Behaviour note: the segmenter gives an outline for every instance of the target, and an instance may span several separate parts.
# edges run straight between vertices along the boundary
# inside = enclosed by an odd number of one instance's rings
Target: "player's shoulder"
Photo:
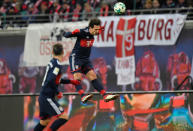
[[[49,64],[51,68],[54,67],[58,67],[62,66],[61,62],[57,59],[53,58],[51,59]]]
[[[81,32],[89,33],[89,28],[88,27],[80,29],[80,33]]]

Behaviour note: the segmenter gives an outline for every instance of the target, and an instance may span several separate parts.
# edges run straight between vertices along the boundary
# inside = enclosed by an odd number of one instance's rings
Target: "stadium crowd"
[[[143,13],[145,14],[158,13],[171,13],[169,12],[148,11],[151,9],[166,8],[181,8],[192,7],[193,5],[193,0],[163,0],[165,1],[159,0],[106,0],[2,0],[0,3],[0,8],[1,24],[4,23],[11,25],[15,25],[17,20],[21,23],[23,22],[25,26],[26,20],[29,23],[34,23],[34,21],[37,23],[42,23],[54,21],[73,21],[86,20],[97,15],[104,16],[108,16],[109,12],[113,11],[113,5],[117,2],[124,2],[127,7],[127,14],[129,15],[131,10],[143,9],[147,9],[147,11]],[[17,17],[11,17],[14,16],[19,16],[19,18]],[[42,14],[40,15],[37,14]]]

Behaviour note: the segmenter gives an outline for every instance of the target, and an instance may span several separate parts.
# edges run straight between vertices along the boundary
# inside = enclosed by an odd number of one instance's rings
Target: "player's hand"
[[[100,29],[102,31],[104,31],[105,27],[103,26],[101,26]]]
[[[70,80],[70,83],[74,85],[80,85],[82,83],[78,80]]]
[[[101,26],[99,32],[100,35],[104,30],[104,26]]]
[[[61,92],[60,92],[57,94],[57,98],[60,99],[63,97],[63,93]]]

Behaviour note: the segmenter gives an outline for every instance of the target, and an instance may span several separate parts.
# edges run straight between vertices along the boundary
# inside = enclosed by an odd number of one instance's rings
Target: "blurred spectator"
[[[35,16],[30,16],[33,15],[34,8],[34,4],[29,2],[25,3],[24,3],[21,8],[20,15],[21,15],[20,24],[23,26],[27,26],[28,23],[33,23],[35,20]]]
[[[187,0],[187,6],[189,7],[193,7],[193,0]]]
[[[34,8],[32,14],[37,14],[39,11],[39,9],[38,9],[40,6],[43,0],[37,0],[34,4]]]
[[[163,4],[162,8],[175,8],[175,2],[172,0],[166,0],[165,3],[166,4]]]
[[[143,8],[141,0],[136,0],[136,9],[142,9]]]
[[[187,7],[187,5],[185,1],[186,0],[178,0],[178,3],[176,4],[176,8],[183,8]]]
[[[43,1],[40,6],[40,9],[38,13],[41,14],[48,14],[49,12],[48,7],[48,3],[44,1]]]
[[[134,1],[130,0],[127,2],[126,0],[126,5],[127,9],[143,9],[143,5],[145,5],[146,0],[136,0]],[[129,3],[129,1],[130,1],[130,2]],[[136,3],[135,4],[135,2],[136,2]]]
[[[15,15],[19,14],[18,13],[18,11],[16,7],[16,3],[12,2],[9,0],[4,0],[3,4],[0,10],[0,12],[4,15],[9,15],[7,16],[6,17],[5,21],[3,21],[3,23],[6,27],[9,26],[7,27],[12,27],[17,26],[16,23],[17,25],[16,21],[17,23]]]
[[[23,4],[21,8],[20,14],[23,16],[25,15],[29,15],[33,14],[34,6],[34,4],[32,3],[23,3]],[[24,17],[23,17],[24,19],[26,18]]]
[[[103,1],[101,4],[100,12],[100,16],[108,16],[109,10],[109,5],[105,2]]]
[[[156,9],[160,8],[160,4],[158,0],[153,0],[153,5],[152,3],[153,9]]]
[[[188,11],[185,9],[184,8],[188,7],[185,1],[186,0],[178,0],[178,3],[176,4],[176,8],[182,8],[175,11],[178,13],[186,13]]]
[[[41,15],[36,16],[36,18],[38,22],[39,23],[43,23],[50,22],[49,15],[48,3],[46,1],[42,1],[40,5],[39,9],[37,13]]]
[[[133,13],[129,11],[130,8],[131,10],[134,9],[143,9],[143,6],[142,1],[144,0],[139,0],[133,1],[129,0],[131,1],[127,3],[131,6],[128,7],[127,5],[128,16],[129,15],[132,13],[132,16],[133,15],[137,15],[141,13],[137,11],[135,12],[133,12]],[[137,3],[134,3],[135,2]],[[133,5],[135,6],[132,6]]]
[[[175,8],[175,2],[172,0],[166,0],[164,6],[163,4],[162,8]],[[162,13],[174,13],[174,10],[166,10]]]
[[[81,17],[81,14],[79,13],[82,13],[82,8],[81,4],[77,3],[76,6],[76,7],[73,11],[72,21],[79,21]]]
[[[152,12],[151,13],[152,5],[152,1],[150,0],[146,0],[144,7],[144,9],[147,9],[147,11],[144,11],[144,14],[151,14]]]
[[[53,0],[55,1],[51,1],[49,4],[49,12],[50,14],[59,13],[59,11],[61,7],[61,5],[60,5],[58,0]]]
[[[36,21],[38,21],[38,23],[43,23],[50,22],[49,15],[48,2],[44,1],[42,1],[38,7],[37,10],[38,8],[37,12],[32,12],[38,14],[41,14],[37,16],[36,17]]]
[[[19,0],[13,0],[12,5],[15,9],[15,11],[16,9],[18,13],[20,10],[21,5],[21,1]]]
[[[3,16],[11,15],[13,17],[1,17],[1,23],[3,27],[8,24],[12,26],[17,26],[18,22],[15,21],[19,21],[19,25],[22,22],[25,27],[28,23],[32,23],[34,22],[38,23],[51,22],[53,18],[55,22],[64,21],[73,21],[86,20],[91,17],[96,16],[106,16],[110,15],[111,10],[113,10],[114,4],[117,2],[121,2],[125,3],[127,10],[125,14],[129,15],[133,12],[132,14],[135,15],[143,13],[145,14],[176,13],[187,13],[186,9],[184,8],[193,6],[193,0],[137,0],[84,0],[1,0],[0,5],[0,15]],[[172,11],[168,9],[162,10],[156,10],[160,8],[181,8],[177,10],[176,9]],[[193,13],[193,8],[188,9],[188,16],[191,16]],[[138,11],[129,11],[134,9],[148,9],[142,12]],[[13,15],[18,15],[18,14],[22,16],[14,18]],[[94,11],[97,15],[89,13]],[[38,14],[42,16],[34,16]],[[30,14],[32,16],[26,16]]]
[[[152,10],[152,13],[157,14],[163,13],[159,10],[155,10],[161,8],[160,7],[160,3],[159,0],[153,0],[152,3],[153,8],[154,10]]]
[[[88,2],[84,4],[84,9],[82,13],[83,15],[82,16],[82,20],[87,20],[94,17],[95,14],[93,13],[93,9],[89,3]]]
[[[59,11],[60,19],[62,21],[68,21],[69,17],[70,10],[71,12],[70,5],[66,2],[65,1]]]
[[[101,0],[89,0],[89,3],[93,9],[95,9],[96,12],[99,12],[100,8],[100,4]]]
[[[9,8],[11,8],[12,4],[11,6],[11,1],[9,0],[4,0],[0,9],[0,11],[2,14],[6,14]]]
[[[49,13],[50,14],[51,14],[50,18],[51,16],[54,22],[58,22],[60,19],[59,18],[59,14],[62,7],[59,2],[59,0],[50,0],[49,3],[48,7]]]
[[[17,12],[15,12],[15,8],[11,6],[11,8],[10,6],[7,10],[7,14],[6,12],[7,15],[6,20],[6,24],[10,27],[18,26],[15,24],[17,24],[16,21],[16,16],[14,15],[17,15]]]
[[[144,7],[146,9],[151,9],[152,7],[152,1],[150,0],[146,0]]]

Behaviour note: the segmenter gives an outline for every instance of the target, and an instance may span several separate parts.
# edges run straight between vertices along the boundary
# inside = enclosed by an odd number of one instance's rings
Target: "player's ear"
[[[61,56],[65,55],[64,54],[64,50],[62,50]]]
[[[89,27],[89,32],[92,33],[92,27]]]

